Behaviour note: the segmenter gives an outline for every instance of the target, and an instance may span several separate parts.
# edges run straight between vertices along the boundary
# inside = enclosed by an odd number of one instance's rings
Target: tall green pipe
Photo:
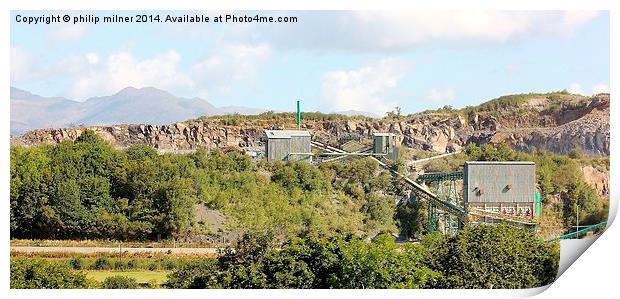
[[[296,121],[298,128],[299,129],[300,129],[301,119],[300,106],[300,102],[298,99],[297,104],[297,110]]]
[[[541,195],[540,193],[536,193],[535,198],[535,214],[534,214],[536,218],[540,218],[541,214]]]

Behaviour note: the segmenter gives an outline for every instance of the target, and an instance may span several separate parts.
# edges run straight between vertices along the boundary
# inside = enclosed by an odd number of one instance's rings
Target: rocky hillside
[[[475,107],[468,107],[457,110],[448,107],[433,111],[428,111],[406,116],[393,115],[380,119],[358,117],[322,118],[314,114],[305,118],[301,127],[312,132],[313,139],[334,144],[341,137],[354,132],[368,138],[374,132],[391,132],[396,133],[402,146],[439,152],[450,152],[458,150],[470,143],[480,144],[506,142],[518,150],[526,150],[535,147],[563,154],[574,148],[580,148],[589,156],[609,156],[610,136],[609,114],[610,110],[610,94],[601,94],[591,97],[586,97],[562,93],[548,93],[507,96],[490,101]],[[261,146],[264,129],[294,128],[294,118],[287,114],[274,114],[269,116],[240,116],[208,117],[165,125],[155,125],[149,124],[88,127],[118,148],[144,143],[161,150],[186,150],[201,147],[212,148],[231,145],[246,146]],[[71,128],[34,130],[10,139],[13,145],[31,145],[56,143],[77,138],[86,128],[77,127]]]

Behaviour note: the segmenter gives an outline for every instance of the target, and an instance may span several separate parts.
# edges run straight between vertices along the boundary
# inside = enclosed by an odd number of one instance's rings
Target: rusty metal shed
[[[268,161],[283,160],[311,160],[311,136],[308,131],[300,130],[265,130],[265,154],[268,160]]]

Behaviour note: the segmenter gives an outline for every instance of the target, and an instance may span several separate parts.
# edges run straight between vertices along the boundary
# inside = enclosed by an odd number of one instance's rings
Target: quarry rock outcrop
[[[332,120],[304,120],[301,127],[310,131],[314,140],[334,144],[343,136],[356,134],[369,139],[373,132],[394,132],[402,146],[411,148],[436,151],[441,153],[457,151],[471,143],[479,145],[504,142],[519,150],[527,151],[535,147],[564,155],[574,148],[580,148],[588,156],[609,156],[610,138],[609,111],[609,94],[599,94],[578,107],[564,106],[550,106],[547,99],[533,99],[519,109],[507,109],[486,113],[471,111],[468,116],[461,113],[443,113],[429,112],[389,119],[347,118]],[[196,149],[201,147],[212,148],[226,146],[257,147],[262,146],[264,129],[294,128],[294,120],[281,121],[256,119],[230,124],[218,119],[205,118],[165,125],[142,124],[43,129],[30,131],[20,136],[11,136],[11,144],[29,146],[41,144],[53,144],[76,139],[85,129],[91,129],[115,147],[122,148],[137,144],[147,144],[162,151],[176,151]]]

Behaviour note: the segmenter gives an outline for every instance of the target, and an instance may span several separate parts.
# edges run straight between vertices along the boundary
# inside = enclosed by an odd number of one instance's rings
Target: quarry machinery
[[[448,234],[454,234],[467,223],[493,223],[504,222],[523,227],[535,227],[535,222],[540,206],[536,200],[535,173],[535,165],[531,162],[466,162],[463,171],[455,172],[422,174],[415,180],[393,169],[386,162],[397,158],[399,153],[396,145],[394,133],[373,133],[372,146],[351,147],[355,151],[349,151],[313,140],[309,132],[301,130],[266,130],[266,156],[271,160],[297,160],[316,161],[312,157],[320,157],[322,163],[335,161],[348,157],[369,157],[402,181],[410,189],[413,200],[425,203],[428,214],[426,227],[428,231],[438,230]],[[427,184],[435,186],[434,191],[428,188]]]

